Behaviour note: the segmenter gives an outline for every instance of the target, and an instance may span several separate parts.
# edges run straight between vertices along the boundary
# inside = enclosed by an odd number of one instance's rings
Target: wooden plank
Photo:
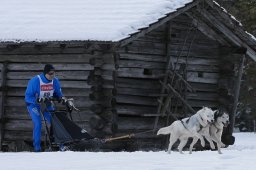
[[[62,71],[56,72],[56,77],[62,81],[63,80],[87,80],[88,74],[89,76],[90,71],[78,71],[74,70],[76,71]],[[7,74],[7,79],[12,80],[28,80],[37,75],[41,74],[43,72],[29,71],[21,72],[13,71],[9,71]]]
[[[28,55],[34,55],[43,54],[47,55],[52,54],[89,54],[94,50],[92,49],[88,49],[84,47],[80,47],[72,48],[74,47],[68,48],[53,47],[47,46],[39,48],[31,47],[27,47],[24,45],[19,46],[19,44],[14,44],[14,47],[7,48],[5,47],[0,48],[0,55],[15,55],[19,54]],[[30,43],[30,46],[34,46],[34,43]]]
[[[203,77],[199,77],[198,73],[196,72],[188,72],[187,75],[187,80],[190,84],[190,82],[203,83],[213,84],[217,84],[218,82],[219,75],[215,73],[202,73],[203,75]]]
[[[24,97],[7,97],[6,100],[6,106],[13,107],[17,106],[19,107],[23,106],[21,107],[26,107],[26,106],[25,102]],[[88,97],[74,97],[75,103],[75,104],[78,108],[83,107],[89,108],[92,104],[94,104],[93,100],[92,102]]]
[[[40,54],[29,55],[25,55],[19,54],[21,55],[0,55],[0,62],[5,62],[5,61],[17,63],[24,63],[24,61],[27,63],[47,63],[49,62],[54,64],[55,63],[89,63],[90,58],[95,57],[94,55],[90,54],[54,54],[52,55],[48,54],[43,55],[45,54],[40,55]]]
[[[31,120],[31,118],[28,112],[26,107],[18,106],[14,107],[6,107],[5,117],[9,120]],[[89,121],[90,119],[94,114],[89,108],[79,108],[80,110],[79,112],[75,111],[73,111],[72,116],[73,120],[76,121]],[[57,108],[59,109],[64,109],[64,106],[60,107]]]
[[[154,121],[156,119],[149,117],[119,117],[118,122],[118,126],[120,130],[134,130],[132,131],[141,130],[146,130],[153,129]],[[160,119],[158,125],[157,124],[157,129],[164,126],[165,125],[163,120]],[[152,135],[152,132],[151,133]]]
[[[27,131],[15,130],[17,131],[9,130],[5,130],[5,132],[4,137],[5,141],[24,141],[22,140],[32,141],[33,133],[31,129],[31,131]],[[42,140],[44,140],[43,136],[41,139]]]
[[[139,96],[121,95],[116,95],[117,105],[123,104],[127,104],[141,106],[154,106],[156,107],[158,105],[157,98],[143,97]],[[218,105],[217,99],[215,100],[207,100],[203,99],[201,100],[188,99],[188,104],[192,106],[193,107],[201,107],[205,106],[210,107],[217,107]],[[178,106],[182,106],[181,102]]]
[[[140,96],[154,97],[158,97],[162,94],[160,94],[160,89],[140,89],[134,88],[124,87],[126,88],[122,87],[118,87],[116,88],[117,90],[117,94],[126,94]]]
[[[191,82],[190,84],[196,92],[216,92],[218,89],[218,85],[216,84],[207,84],[199,83]]]
[[[116,86],[119,87],[137,88],[140,89],[160,89],[161,87],[161,86],[158,80],[154,81],[153,80],[149,80],[145,79],[146,80],[141,79],[141,80],[129,78],[117,78],[116,82]]]
[[[148,54],[148,55],[139,54],[123,53],[119,53],[119,56],[120,60],[123,59],[134,60],[143,61],[158,62],[166,62],[167,60],[167,58],[165,56],[161,55],[152,55]]]
[[[148,73],[147,75],[145,69],[141,68],[120,68],[115,72],[117,72],[117,76],[119,77],[134,78],[154,79],[158,79],[163,77],[164,71],[165,70],[151,70],[149,71],[153,74],[148,75]]]
[[[186,13],[193,21],[194,26],[195,26],[203,33],[208,37],[219,42],[221,44],[227,46],[229,46],[228,42],[217,33],[202,20],[196,17],[193,13],[187,12]]]
[[[82,96],[86,97],[86,96],[88,97],[91,92],[91,89],[87,88],[83,89],[75,88],[62,88],[62,91],[65,97],[71,97]],[[22,88],[16,87],[18,88],[8,88],[7,94],[5,95],[12,97],[24,97],[26,88]]]
[[[88,86],[87,81],[60,81],[62,89],[63,88],[80,88],[82,89],[91,88],[91,85],[89,85]],[[28,81],[29,80],[7,80],[7,86],[10,87],[27,87]]]
[[[157,110],[157,107],[149,106],[130,105],[122,104],[118,104],[116,107],[117,113],[121,115],[137,115],[144,116],[156,114]]]
[[[10,63],[8,66],[8,70],[13,71],[42,71],[44,67],[45,64],[35,64],[17,63]],[[54,64],[56,71],[62,71],[69,70],[67,71],[80,70],[92,70],[95,68],[89,64]]]
[[[156,69],[164,69],[165,67],[165,63],[151,62],[144,61],[130,60],[119,60],[119,65],[118,63],[119,68],[141,68]]]
[[[7,65],[8,67],[7,63],[3,63],[1,70],[1,77],[0,88],[1,86],[0,93],[0,152],[2,149],[2,145],[4,138],[4,129],[5,125],[3,120],[4,118],[5,111],[6,99],[6,90],[1,88],[5,88],[6,86],[6,81]]]
[[[180,56],[181,57],[172,56],[172,60],[176,62],[177,61],[179,63],[186,63],[190,65],[208,65],[213,66],[211,65],[218,66],[220,62],[218,59],[199,58],[189,56],[191,57],[188,57],[187,63],[186,61],[186,57]]]
[[[121,94],[122,95],[131,95],[135,96],[150,97],[157,97],[161,96],[160,91],[160,89],[145,89],[127,88],[129,87],[125,88],[118,87],[117,90],[117,95]],[[215,92],[200,92],[200,91],[195,93],[189,92],[187,94],[187,98],[192,100],[203,100],[216,101],[218,98],[218,94]],[[162,94],[163,96],[167,96],[167,94]]]
[[[157,98],[149,97],[136,96],[126,95],[117,95],[116,98],[117,103],[129,104],[142,105],[157,106],[158,102],[157,104]]]

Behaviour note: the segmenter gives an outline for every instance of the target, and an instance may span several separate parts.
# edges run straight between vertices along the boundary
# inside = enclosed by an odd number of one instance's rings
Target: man
[[[33,139],[34,151],[36,152],[40,152],[41,150],[41,145],[40,147],[41,139],[41,125],[42,127],[41,118],[41,108],[39,103],[42,98],[48,98],[53,97],[59,99],[64,99],[59,81],[55,76],[55,68],[50,64],[46,64],[43,73],[32,78],[28,83],[28,85],[25,94],[25,100],[27,107],[29,113],[32,119],[34,127],[33,128]],[[43,114],[45,118],[50,125],[51,122],[51,116],[49,112],[45,111]],[[47,110],[51,111],[55,109],[50,105],[47,105]]]

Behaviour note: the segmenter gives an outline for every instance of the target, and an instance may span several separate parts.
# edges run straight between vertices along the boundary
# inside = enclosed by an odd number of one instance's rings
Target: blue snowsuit
[[[40,142],[41,144],[41,125],[42,127],[41,121],[41,117],[40,113],[41,111],[41,107],[36,101],[38,97],[39,99],[41,89],[40,88],[40,80],[38,76],[34,76],[28,83],[28,85],[25,94],[25,100],[30,117],[31,116],[33,123],[34,127],[33,128],[33,140],[34,150],[36,151],[40,151],[41,149]],[[63,96],[62,93],[59,81],[56,77],[51,81],[47,79],[43,73],[39,75],[41,79],[41,81],[47,85],[48,83],[53,85],[53,96],[47,96],[50,97],[60,98]],[[49,124],[51,123],[51,117],[50,113],[45,111],[43,114]],[[51,111],[55,109],[51,106],[47,106],[47,110]]]

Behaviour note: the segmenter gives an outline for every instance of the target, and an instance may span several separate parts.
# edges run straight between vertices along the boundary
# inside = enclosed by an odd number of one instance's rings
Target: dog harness
[[[185,125],[183,121],[184,120],[180,120],[185,129],[187,129],[188,131],[188,129]],[[190,116],[186,121],[186,123],[188,123],[190,119]]]
[[[216,126],[214,122],[213,125],[217,130],[217,132],[215,133],[217,133],[221,131],[221,129]]]

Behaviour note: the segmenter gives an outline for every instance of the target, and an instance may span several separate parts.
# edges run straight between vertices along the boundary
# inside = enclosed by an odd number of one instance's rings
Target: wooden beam
[[[245,55],[242,55],[240,62],[239,61],[238,73],[235,83],[234,95],[234,99],[233,110],[231,114],[230,115],[230,123],[229,127],[228,132],[230,135],[233,133],[233,130],[235,122],[235,115],[237,110],[237,106],[240,92],[241,80],[242,79],[244,63],[245,59]]]
[[[190,104],[187,103],[187,101],[185,101],[179,93],[169,84],[167,85],[168,89],[170,89],[173,93],[174,95],[182,101],[182,103],[186,105],[186,106],[193,114],[197,112],[192,108]]]
[[[4,115],[5,109],[4,111],[5,100],[6,90],[5,92],[6,80],[7,64],[8,63],[4,63],[2,68],[1,71],[1,80],[0,85],[1,89],[0,94],[0,151],[2,150],[2,146],[4,134]]]
[[[193,2],[188,4],[174,12],[169,13],[167,16],[150,25],[150,26],[144,29],[143,29],[139,32],[134,34],[127,38],[122,40],[119,42],[119,46],[122,47],[139,38],[140,37],[141,37],[153,30],[169,21],[174,18],[188,10],[193,7],[197,5],[197,4],[201,1],[197,0]]]
[[[192,20],[193,25],[199,29],[202,33],[211,39],[212,39],[217,41],[222,45],[228,46],[229,44],[228,42],[217,33],[202,20],[195,15],[191,12],[186,12],[187,16],[191,18]]]
[[[249,45],[256,45],[256,41],[252,39],[250,35],[246,33],[241,24],[239,21],[235,20],[233,16],[229,13],[223,10],[225,9],[223,8],[211,0],[206,0],[207,4],[213,8],[213,10],[217,12],[219,17],[226,21],[223,23],[227,26],[238,35],[243,37],[250,41],[251,44]]]
[[[220,21],[210,13],[204,9],[199,9],[201,10],[196,10],[210,23],[212,23],[213,27],[215,27],[220,31],[236,45],[240,47],[243,47],[247,49],[247,50],[246,54],[251,57],[255,62],[256,60],[256,51],[253,50],[247,43],[243,41],[228,28]]]

